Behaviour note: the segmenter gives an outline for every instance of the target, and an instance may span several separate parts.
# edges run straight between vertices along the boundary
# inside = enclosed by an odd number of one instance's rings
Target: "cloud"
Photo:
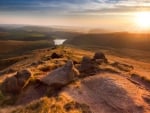
[[[105,8],[100,8],[86,9],[81,10],[71,11],[71,13],[76,14],[83,14],[81,15],[85,14],[85,15],[89,14],[102,15],[107,14],[105,15],[110,14],[122,14],[120,15],[125,14],[126,14],[142,11],[150,11],[150,6],[135,6],[137,5],[132,6],[120,5],[115,5],[112,7],[107,8],[103,7]]]
[[[43,14],[47,14],[66,15],[70,15],[91,14],[95,14],[114,13],[121,13],[132,12],[142,10],[150,10],[150,0],[0,0],[0,12],[30,12],[39,12],[39,13],[43,12]]]

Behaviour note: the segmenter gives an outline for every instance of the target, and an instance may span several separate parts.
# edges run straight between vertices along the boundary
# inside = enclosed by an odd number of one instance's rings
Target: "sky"
[[[123,30],[136,29],[136,26],[134,22],[135,14],[136,12],[145,11],[150,11],[150,0],[0,0],[0,24],[23,24],[40,25],[51,26],[49,25],[68,26],[74,26],[95,28],[112,29],[119,29]]]

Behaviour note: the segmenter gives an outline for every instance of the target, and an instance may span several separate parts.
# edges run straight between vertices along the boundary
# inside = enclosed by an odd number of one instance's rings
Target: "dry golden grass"
[[[91,113],[88,106],[84,104],[80,104],[70,100],[65,97],[61,96],[52,98],[44,97],[39,100],[33,102],[23,107],[23,106],[19,108],[18,108],[11,113],[67,113],[65,112],[70,113]]]
[[[47,72],[51,70],[51,67],[48,65],[42,65],[38,67],[39,70],[45,72]]]
[[[7,40],[9,41],[0,41],[0,46],[1,44],[0,51],[1,55],[3,53],[11,52],[13,50],[17,49],[17,48],[22,46],[23,47],[27,45],[27,44],[22,41],[11,41]],[[4,50],[4,48],[5,48],[5,49]]]
[[[110,53],[107,57],[109,61],[109,63],[100,65],[101,73],[100,77],[103,76],[107,79],[113,79],[117,85],[121,87],[126,91],[127,95],[134,93],[135,94],[131,95],[131,100],[135,101],[134,100],[139,101],[139,103],[144,102],[142,101],[140,96],[146,92],[144,91],[146,90],[139,90],[140,92],[135,98],[135,95],[136,91],[139,87],[124,78],[125,76],[121,76],[126,74],[129,78],[132,73],[133,73],[137,72],[138,76],[142,79],[148,81],[149,81],[149,77],[148,76],[150,73],[149,68],[150,70],[150,65],[147,63],[139,61],[129,58],[123,58],[116,56],[110,55]],[[52,70],[65,64],[68,59],[72,59],[77,65],[81,65],[77,63],[79,62],[80,63],[82,59],[83,56],[87,56],[91,57],[95,54],[92,52],[78,49],[74,48],[66,47],[64,48],[59,48],[52,50],[44,52],[46,50],[43,50],[35,51],[34,55],[35,56],[30,58],[30,60],[22,61],[22,62],[17,64],[17,65],[18,66],[14,65],[15,69],[17,69],[17,67],[26,68],[25,66],[27,66],[33,62],[39,61],[43,61],[41,59],[47,55],[52,55],[50,54],[54,52],[58,53],[63,54],[62,58],[46,60],[39,64],[35,66],[32,66],[28,67],[32,72],[36,79],[44,76],[47,72],[52,71]],[[20,107],[18,108],[14,111],[11,113],[67,113],[90,113],[90,111],[86,110],[89,108],[85,105],[79,104],[71,100],[66,99],[66,97],[62,97],[50,98],[44,97],[25,106]],[[106,99],[108,104],[110,104],[110,99],[107,100],[105,93],[103,96],[103,92],[104,92],[106,88],[102,88],[104,90],[98,89],[102,85],[96,86],[95,85],[95,84],[99,84],[103,82],[99,77],[95,80],[99,79],[97,83],[94,81],[91,83],[89,79],[89,84],[88,86],[94,88],[92,93],[90,88],[86,94],[90,96],[86,97],[84,90],[86,91],[86,89],[82,90],[83,86],[87,87],[84,83],[84,86],[80,81],[83,81],[79,78],[80,80],[70,84],[66,87],[71,87],[71,92],[69,92],[69,96],[71,96],[79,102],[83,99],[80,98],[82,98],[86,100],[81,102],[85,103],[89,102],[90,106],[90,107],[94,105],[92,104],[91,103],[97,101],[98,98],[102,98],[102,96]],[[130,65],[134,67],[134,69],[129,71],[125,69],[128,66],[120,65],[118,67],[111,65],[114,62],[118,62],[121,64],[125,64]],[[97,109],[99,108],[99,104],[97,104],[97,106],[92,109]],[[111,106],[114,106],[114,101],[112,101]],[[120,101],[117,96],[115,100]],[[114,93],[114,98],[117,93],[115,91]],[[119,105],[115,103],[117,107],[116,106],[116,110]],[[112,98],[110,93],[109,97],[113,99],[113,95]],[[123,104],[124,106],[129,105],[127,104]],[[34,82],[35,79],[30,80]],[[109,75],[105,75],[106,72]],[[107,87],[107,84],[103,86]],[[98,91],[98,94],[94,93]],[[89,101],[87,99],[85,98],[89,98]],[[144,108],[146,106],[143,104]],[[100,110],[103,106],[99,109]],[[122,96],[122,94],[119,95]],[[88,80],[88,75],[87,78]],[[110,87],[112,86],[111,84]],[[147,113],[149,112],[144,112]],[[93,87],[92,86],[93,83]]]

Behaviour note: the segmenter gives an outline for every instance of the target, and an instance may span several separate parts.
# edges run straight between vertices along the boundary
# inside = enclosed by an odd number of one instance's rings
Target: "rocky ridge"
[[[134,67],[130,64],[117,61],[112,61],[108,58],[101,52],[91,53],[87,51],[80,51],[76,53],[71,52],[73,48],[57,48],[57,49],[49,51],[44,50],[37,58],[31,62],[31,58],[26,60],[25,62],[21,64],[19,63],[11,67],[14,71],[18,69],[17,67],[20,66],[20,70],[13,74],[10,73],[11,76],[4,78],[1,84],[1,93],[5,96],[13,97],[10,100],[17,96],[16,100],[13,103],[13,105],[27,105],[33,101],[38,100],[46,96],[50,98],[61,96],[68,98],[72,100],[81,104],[86,104],[90,109],[82,113],[88,113],[92,112],[97,113],[135,113],[147,113],[150,111],[149,106],[150,105],[149,100],[150,99],[148,95],[150,95],[149,89],[150,89],[148,80],[142,79],[143,78],[136,74],[139,77],[138,80],[135,77]],[[9,101],[5,98],[1,103],[2,105],[7,106],[6,101]],[[136,97],[137,89],[139,93]]]

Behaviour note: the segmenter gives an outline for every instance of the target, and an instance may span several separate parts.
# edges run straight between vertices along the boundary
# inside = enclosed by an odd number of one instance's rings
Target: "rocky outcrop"
[[[119,62],[115,62],[111,64],[113,67],[117,68],[122,71],[129,72],[133,70],[135,68],[131,65],[126,64]]]
[[[2,90],[4,93],[17,94],[19,92],[20,88],[20,86],[18,84],[17,78],[15,76],[11,76],[13,77],[6,78],[4,82],[2,84]]]
[[[63,67],[58,68],[55,70],[49,73],[48,75],[41,79],[41,81],[45,84],[50,85],[48,86],[55,85],[59,85],[57,84],[61,85],[65,85],[74,80],[75,80],[75,79],[79,73],[78,71],[74,66],[72,61],[68,61]]]
[[[79,65],[79,70],[81,74],[81,76],[85,77],[83,76],[87,76],[95,74],[100,71],[100,69],[99,65],[101,65],[103,63],[108,63],[108,62],[107,58],[106,58],[104,53],[100,52],[96,52],[93,57],[94,58],[87,57],[89,56],[84,56],[82,59],[80,67]]]
[[[90,74],[94,73],[99,70],[98,64],[93,60],[90,58],[86,56],[85,55],[82,59],[81,64],[79,68],[79,71],[82,73],[87,74],[88,77],[89,75]]]
[[[23,70],[16,73],[16,74],[10,77],[6,78],[2,84],[2,90],[4,93],[15,94],[19,93],[24,86],[31,76],[31,73],[27,70]]]
[[[145,104],[141,98],[140,103],[137,103],[141,97],[142,94],[144,93],[142,88],[139,88],[138,91],[137,90],[137,86],[133,84],[133,83],[129,81],[124,77],[123,78],[120,74],[104,73],[102,74],[98,74],[93,76],[87,77],[78,82],[80,82],[80,85],[77,89],[76,86],[67,87],[63,89],[61,94],[67,95],[76,101],[82,103],[86,103],[90,108],[92,112],[93,113],[148,113],[150,112],[145,112],[145,107],[144,109]],[[146,95],[146,100],[144,97],[144,101],[149,101],[150,99],[147,97],[150,96],[150,95]],[[141,92],[140,94],[139,94],[136,92]],[[136,98],[135,99],[135,95],[136,93]]]
[[[19,86],[23,87],[27,80],[31,77],[31,73],[27,70],[24,70],[17,72],[18,73],[14,76],[17,78],[18,84]]]
[[[97,63],[101,64],[102,63],[107,63],[108,62],[107,58],[106,58],[104,53],[100,52],[96,52],[93,58],[93,61],[94,59]]]

